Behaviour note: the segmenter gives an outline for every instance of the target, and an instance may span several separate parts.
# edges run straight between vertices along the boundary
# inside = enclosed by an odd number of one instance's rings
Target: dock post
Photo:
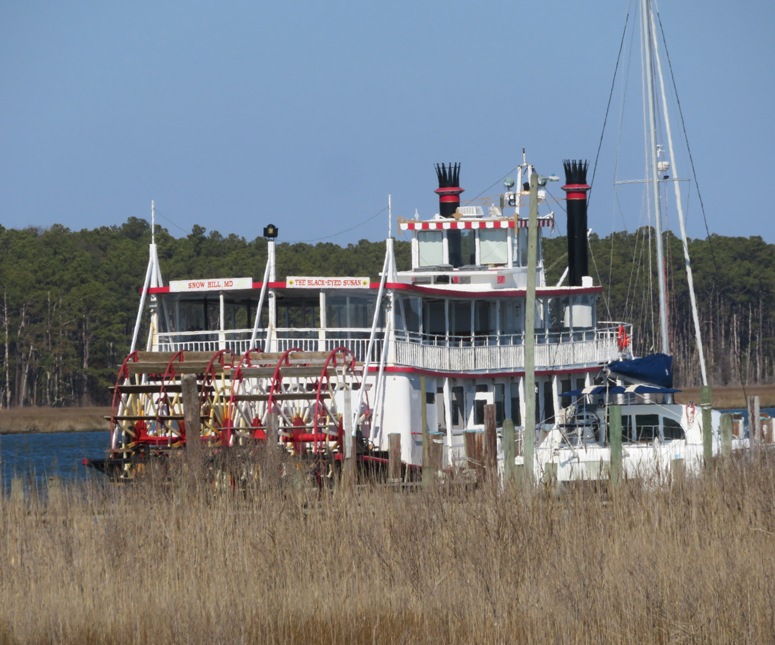
[[[265,446],[262,473],[262,481],[265,485],[274,486],[279,482],[280,475],[278,459],[279,453],[278,447],[279,431],[279,416],[277,412],[271,412],[267,415],[266,432],[266,442]]]
[[[608,410],[608,420],[610,455],[610,479],[612,488],[616,488],[621,480],[622,470],[622,424],[621,407],[618,405],[611,405]]]
[[[466,458],[467,467],[474,470],[477,474],[477,479],[479,479],[483,470],[482,445],[482,432],[475,430],[466,430],[464,433],[464,438]]]
[[[721,415],[721,453],[724,458],[731,456],[733,427],[733,419],[732,414],[726,413]]]
[[[185,451],[186,463],[190,485],[194,486],[201,475],[202,459],[201,434],[201,427],[199,394],[196,375],[186,373],[181,380],[181,392],[186,433]]]
[[[701,389],[701,406],[702,416],[703,438],[703,453],[705,465],[709,466],[712,459],[712,439],[713,435],[712,418],[711,410],[712,406],[712,394],[710,386],[703,386]]]
[[[752,442],[759,443],[761,439],[760,432],[760,412],[759,397],[755,395],[748,397],[748,407],[749,429],[749,438]]]
[[[484,459],[486,476],[491,480],[495,480],[497,473],[497,442],[496,419],[496,408],[495,404],[485,404],[484,409]]]
[[[430,448],[430,462],[431,474],[435,481],[439,474],[443,469],[443,439],[446,435],[441,432],[434,432],[429,434],[431,435]]]
[[[390,433],[388,436],[388,483],[393,484],[400,483],[401,479],[401,433]]]
[[[504,459],[504,480],[508,481],[513,478],[515,471],[516,443],[514,423],[510,418],[504,419],[502,440]]]

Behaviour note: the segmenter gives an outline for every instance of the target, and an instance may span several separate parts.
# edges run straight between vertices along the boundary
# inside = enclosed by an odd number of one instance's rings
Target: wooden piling
[[[483,432],[475,430],[466,430],[464,433],[464,441],[467,467],[476,471],[478,477],[482,473],[484,465],[483,460]]]
[[[399,483],[401,480],[401,433],[390,433],[388,436],[388,483]]]
[[[759,396],[748,396],[749,437],[752,441],[757,442],[761,441],[760,424],[760,413]]]
[[[431,439],[430,446],[430,467],[432,476],[436,479],[442,471],[443,465],[443,443],[445,435],[441,432],[435,432],[430,434]]]
[[[513,478],[516,468],[515,462],[516,452],[516,443],[514,423],[510,418],[504,419],[502,440],[504,459],[504,479],[508,481]]]
[[[278,442],[279,434],[279,417],[277,412],[272,412],[267,415],[266,432],[266,443],[264,451],[262,474],[262,482],[266,485],[273,486],[279,483],[280,475],[279,452]]]
[[[721,453],[723,457],[728,457],[731,456],[733,428],[733,415],[729,413],[721,414]]]
[[[621,407],[618,405],[611,405],[608,409],[608,419],[610,455],[610,479],[612,487],[616,488],[621,479],[622,471],[622,424]]]
[[[496,419],[496,405],[487,403],[484,407],[484,431],[483,446],[485,470],[488,477],[495,477],[497,474],[497,442]]]

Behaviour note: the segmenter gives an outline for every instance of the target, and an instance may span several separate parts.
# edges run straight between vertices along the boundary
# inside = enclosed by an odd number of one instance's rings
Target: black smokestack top
[[[446,218],[453,218],[460,204],[460,194],[465,191],[459,187],[460,163],[450,163],[446,165],[442,163],[435,166],[439,187],[435,192],[439,195],[439,214]],[[454,267],[459,267],[463,265],[461,238],[460,232],[456,230],[447,230],[447,236],[449,255],[449,263]]]
[[[568,252],[569,282],[570,286],[582,286],[582,276],[588,275],[587,208],[587,192],[591,187],[585,182],[589,162],[578,160],[564,160],[563,162],[566,178],[566,184],[562,188],[567,193],[567,230]]]

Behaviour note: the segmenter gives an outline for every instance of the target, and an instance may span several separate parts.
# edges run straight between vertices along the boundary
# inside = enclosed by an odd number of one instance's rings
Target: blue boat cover
[[[610,371],[635,380],[665,388],[672,388],[673,384],[672,356],[660,353],[655,353],[644,357],[625,360],[613,361],[607,365]]]

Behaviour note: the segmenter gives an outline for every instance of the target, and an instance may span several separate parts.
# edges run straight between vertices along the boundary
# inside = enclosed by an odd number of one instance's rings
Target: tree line
[[[57,225],[48,228],[0,229],[0,335],[0,402],[4,407],[29,406],[107,405],[118,368],[129,347],[148,259],[150,223],[131,217],[123,225],[76,231]],[[713,236],[707,240],[692,240],[689,244],[711,383],[716,384],[770,382],[775,368],[775,258],[773,247],[758,237],[736,238]],[[657,268],[647,258],[653,256],[653,233],[648,229],[590,239],[590,272],[605,289],[598,303],[598,318],[634,322],[634,349],[638,355],[658,349],[655,287]],[[194,224],[189,235],[177,239],[158,226],[154,235],[165,280],[186,278],[250,276],[259,281],[263,277],[268,245],[262,236],[251,240],[235,235],[226,236]],[[384,242],[361,241],[343,247],[330,243],[277,243],[277,278],[293,275],[368,275],[376,279],[384,260]],[[700,381],[681,242],[668,234],[665,259],[669,267],[670,333],[678,383],[688,387]],[[555,284],[566,264],[564,238],[547,239],[544,245],[549,284]],[[410,267],[410,244],[405,241],[395,242],[398,269]]]

